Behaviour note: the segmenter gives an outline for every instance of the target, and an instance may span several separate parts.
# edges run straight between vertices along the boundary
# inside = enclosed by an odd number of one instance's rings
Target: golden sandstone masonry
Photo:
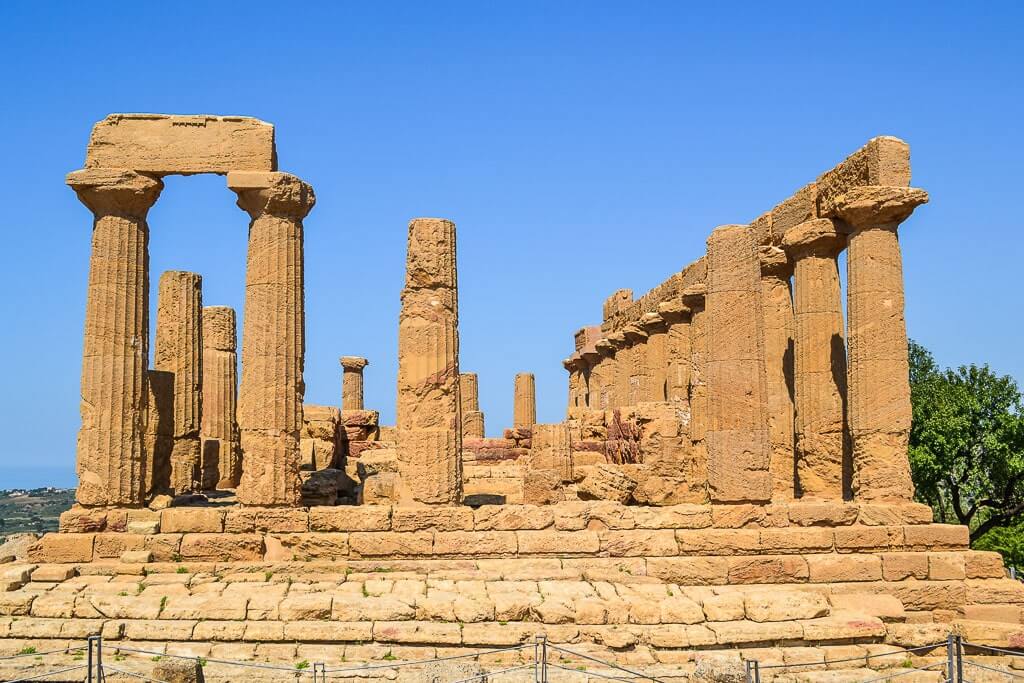
[[[1024,644],[1024,586],[1008,578],[998,554],[969,550],[967,528],[933,523],[931,510],[914,502],[906,450],[910,419],[899,226],[928,195],[910,186],[909,149],[896,138],[878,138],[750,223],[712,230],[705,253],[639,298],[625,288],[607,298],[599,323],[578,327],[568,359],[568,408],[563,422],[537,425],[533,375],[516,376],[514,423],[497,438],[485,438],[475,373],[459,373],[456,226],[443,218],[411,220],[400,318],[396,425],[385,425],[363,402],[363,358],[344,357],[341,406],[304,406],[303,220],[315,203],[311,187],[277,168],[272,125],[244,117],[111,115],[94,129],[86,167],[67,179],[94,217],[83,358],[78,503],[61,517],[60,533],[47,534],[11,565],[0,565],[0,654],[58,648],[92,633],[103,633],[106,645],[293,667],[305,660],[375,664],[365,675],[394,678],[389,661],[467,654],[526,643],[542,632],[549,642],[643,669],[663,680],[689,680],[703,661],[786,663],[807,667],[808,679],[865,680],[921,655],[907,649],[943,641],[950,632],[1003,648]],[[235,368],[235,320],[227,307],[201,307],[199,275],[171,272],[160,286],[156,364],[148,363],[148,210],[159,194],[162,174],[223,173],[250,220],[240,374]],[[177,497],[176,443],[199,437],[205,444],[197,492]],[[490,668],[524,663],[515,652],[481,656]],[[848,268],[845,293],[837,266],[844,249]]]

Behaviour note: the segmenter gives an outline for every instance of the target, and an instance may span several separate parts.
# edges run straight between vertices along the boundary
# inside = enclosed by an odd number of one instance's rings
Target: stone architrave
[[[87,294],[81,382],[81,426],[78,434],[76,460],[78,479],[76,501],[83,506],[142,506],[148,477],[145,468],[145,439],[148,350],[148,232],[146,215],[164,187],[160,180],[128,170],[79,170],[67,175],[67,183],[94,215]]]
[[[707,241],[708,276],[706,308],[708,344],[707,377],[708,401],[708,423],[706,436],[711,497],[714,502],[766,501],[772,497],[767,442],[767,411],[763,362],[764,330],[760,286],[760,268],[753,231],[746,225],[729,225],[716,228]]]
[[[856,499],[890,501],[911,500],[913,493],[907,451],[911,418],[911,411],[901,252],[897,235],[898,226],[920,205],[928,201],[927,192],[914,188],[882,185],[851,188],[844,193],[824,199],[824,212],[842,219],[849,228],[847,255],[847,307],[849,318],[849,426],[853,444],[853,493]]]
[[[444,219],[418,218],[409,222],[406,280],[401,297],[397,415],[396,421],[400,480],[396,495],[401,501],[425,504],[458,505],[462,496],[462,429],[459,365],[458,304],[455,223]]]
[[[367,358],[352,356],[344,356],[338,359],[343,370],[342,389],[342,411],[359,411],[364,409],[364,381],[363,372],[365,367],[369,364]]]
[[[301,502],[299,438],[302,427],[304,332],[303,220],[316,202],[312,187],[293,175],[277,172],[233,172],[228,174],[227,185],[239,195],[237,203],[250,217],[242,343],[242,374],[239,392],[237,417],[243,458],[242,475],[237,494],[240,504],[294,506]]]
[[[794,374],[794,323],[793,302],[790,281],[792,265],[785,251],[777,247],[765,246],[760,248],[762,306],[764,318],[765,368],[768,416],[768,432],[773,498],[790,499],[794,497]]]
[[[842,310],[842,299],[837,259],[846,242],[830,219],[817,219],[798,224],[785,233],[782,241],[794,264],[794,357],[796,460],[796,491],[802,498],[843,500],[848,465],[846,423],[846,351]]]
[[[690,357],[688,396],[690,417],[689,432],[695,453],[706,455],[706,434],[708,422],[708,406],[706,377],[707,373],[706,365],[708,358],[708,339],[706,327],[706,285],[700,284],[686,288],[682,293],[683,304],[688,308],[690,316],[688,325]]]
[[[655,312],[650,312],[641,317],[640,323],[648,335],[644,350],[644,362],[645,368],[644,375],[647,379],[646,393],[642,400],[647,401],[662,402],[668,400],[668,326],[662,316]]]
[[[536,399],[535,378],[533,373],[519,373],[515,376],[514,385],[513,426],[517,428],[531,428],[536,422]]]
[[[460,373],[460,391],[462,411],[462,428],[463,438],[484,438],[484,414],[480,411],[479,404],[478,377],[476,373]]]
[[[201,437],[203,441],[203,454],[202,471],[204,475],[204,488],[233,489],[238,486],[241,475],[241,456],[237,418],[237,364],[236,315],[234,309],[226,306],[208,306],[203,308],[202,316],[203,366]],[[206,461],[215,457],[215,463]]]
[[[167,271],[162,274],[159,281],[154,362],[154,369],[174,374],[173,424],[174,438],[170,462],[171,468],[170,487],[176,495],[202,490],[201,453],[201,433],[203,361],[202,334],[202,278],[199,274],[181,271]]]

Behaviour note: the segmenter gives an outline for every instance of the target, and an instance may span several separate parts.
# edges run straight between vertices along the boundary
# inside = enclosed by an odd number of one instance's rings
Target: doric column
[[[94,214],[84,332],[80,406],[82,422],[78,435],[76,461],[78,480],[75,500],[84,506],[142,506],[148,477],[145,470],[144,435],[146,421],[148,345],[148,228],[145,217],[164,186],[160,180],[130,171],[91,169],[69,173],[67,183]]]
[[[170,458],[170,487],[176,495],[201,490],[205,482],[201,469],[201,432],[203,360],[202,325],[202,278],[199,274],[181,271],[166,271],[159,279],[154,370],[172,373],[174,377],[173,404],[173,443]]]
[[[154,370],[148,370],[147,375],[147,416],[145,438],[145,452],[146,500],[151,499],[155,495],[172,493],[171,484],[171,459],[174,443],[174,389],[175,377],[173,373]]]
[[[579,353],[584,365],[582,372],[583,392],[583,405],[591,410],[599,407],[601,387],[601,380],[599,367],[602,357],[595,347],[599,336],[589,340]]]
[[[824,211],[841,219],[849,226],[847,292],[849,365],[849,424],[853,445],[853,494],[860,500],[909,500],[914,496],[907,453],[911,412],[901,253],[896,229],[928,196],[925,191],[910,187],[865,186],[852,189],[825,202]]]
[[[691,441],[697,454],[706,449],[706,434],[708,419],[706,372],[706,364],[708,357],[708,340],[706,330],[706,285],[697,285],[686,289],[682,293],[682,301],[690,313],[690,321],[688,325],[690,357],[688,395],[690,414],[689,430]]]
[[[612,381],[610,397],[610,407],[615,408],[629,405],[629,388],[632,365],[632,351],[623,331],[617,331],[609,334],[606,338],[613,346],[615,353],[611,360]]]
[[[364,410],[364,385],[363,370],[368,364],[368,360],[362,357],[344,356],[338,359],[343,370],[342,389],[342,411]]]
[[[836,230],[832,220],[816,219],[798,225],[784,233],[783,242],[794,263],[794,361],[797,494],[804,497],[839,500],[843,498],[847,442],[845,424],[846,376],[846,353],[843,330],[842,304],[837,258],[846,241]]]
[[[647,400],[647,396],[649,391],[650,379],[647,368],[646,347],[646,342],[649,335],[639,323],[630,323],[623,328],[622,332],[627,340],[629,364],[627,374],[627,392],[625,405],[634,405]]]
[[[397,426],[400,484],[397,497],[404,502],[447,505],[460,504],[462,496],[462,426],[459,371],[458,303],[455,224],[445,219],[419,218],[409,222],[406,280],[402,293],[399,327],[399,354]]]
[[[462,410],[462,430],[463,438],[485,438],[484,415],[479,406],[478,377],[476,373],[460,373],[459,379]]]
[[[535,379],[533,373],[519,373],[515,376],[514,383],[513,426],[517,428],[523,427],[530,428],[536,423],[536,400]]]
[[[226,306],[208,306],[203,308],[202,319],[203,362],[202,407],[203,471],[204,475],[212,469],[216,476],[212,486],[207,488],[233,489],[238,486],[241,474],[241,455],[236,414],[237,408],[237,369],[236,316],[234,309]],[[212,463],[205,462],[214,456],[212,443],[216,445],[216,461]]]
[[[708,353],[707,368],[708,411],[707,441],[709,478],[712,501],[720,502],[764,501],[772,498],[767,444],[765,382],[763,363],[763,319],[760,288],[760,269],[753,231],[746,225],[729,225],[716,228],[707,240],[707,314]]]
[[[586,364],[583,361],[578,351],[562,362],[563,366],[569,374],[568,388],[569,392],[568,401],[568,413],[571,417],[573,410],[582,406],[584,398],[583,381],[583,370]]]
[[[595,341],[595,351],[602,357],[593,367],[591,378],[592,383],[596,384],[597,391],[595,404],[594,397],[594,391],[592,388],[592,403],[594,408],[605,410],[613,407],[615,374],[615,358],[616,350],[614,345],[605,337]]]
[[[794,356],[794,317],[791,287],[792,265],[785,251],[777,247],[759,247],[761,270],[761,289],[764,320],[765,368],[768,417],[768,435],[773,498],[789,499],[794,497],[794,378],[793,374]]]
[[[663,402],[668,400],[668,343],[667,324],[660,314],[653,312],[644,314],[641,318],[640,324],[648,335],[647,340],[643,347],[644,351],[644,375],[647,381],[645,394],[641,399],[642,401]]]
[[[233,172],[228,174],[228,187],[238,194],[238,206],[250,215],[242,346],[242,374],[238,403],[238,421],[243,458],[242,475],[237,495],[240,503],[255,505],[298,505],[301,499],[299,473],[299,436],[302,426],[304,321],[303,219],[316,203],[312,187],[293,175],[277,172]]]
[[[685,408],[685,413],[689,415],[689,388],[693,361],[691,347],[690,310],[681,299],[663,302],[658,306],[658,314],[667,328],[666,341],[666,399]]]

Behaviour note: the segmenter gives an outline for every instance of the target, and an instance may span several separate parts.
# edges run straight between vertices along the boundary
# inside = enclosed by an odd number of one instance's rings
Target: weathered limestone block
[[[584,371],[587,365],[578,353],[575,353],[561,363],[569,374],[569,378],[568,387],[569,391],[568,402],[568,415],[572,415],[574,411],[581,408],[585,408],[586,394],[585,386]]]
[[[643,315],[640,322],[648,336],[644,349],[643,361],[644,365],[643,376],[647,377],[647,390],[640,401],[667,401],[669,396],[668,385],[669,345],[668,338],[668,325],[662,316],[654,311]]]
[[[532,427],[536,422],[536,398],[535,379],[533,373],[519,373],[515,376],[514,387],[513,420],[514,427]]]
[[[460,373],[460,394],[462,413],[462,430],[463,438],[484,438],[485,434],[484,427],[484,414],[480,410],[478,388],[478,378],[476,373]]]
[[[815,219],[791,228],[783,237],[783,243],[794,262],[795,370],[795,418],[798,492],[802,497],[841,500],[848,481],[848,463],[845,412],[846,384],[846,351],[837,256],[847,242],[830,219]]]
[[[236,318],[234,309],[224,306],[207,306],[202,309],[202,342],[203,346],[201,435],[203,442],[203,459],[201,470],[204,476],[203,489],[237,487],[241,474],[241,457],[236,416],[237,404],[237,375]],[[211,441],[217,442],[215,453],[206,444]],[[216,457],[216,461],[208,462],[207,455]]]
[[[794,316],[790,280],[792,266],[785,252],[777,247],[760,247],[762,309],[764,317],[764,349],[768,418],[768,436],[773,498],[790,500],[794,494],[794,412],[793,394],[794,382],[793,372],[794,358]]]
[[[292,175],[284,173],[233,172],[228,174],[228,187],[238,194],[238,205],[250,215],[242,357],[242,375],[238,401],[238,421],[243,459],[242,475],[237,494],[240,503],[255,505],[297,505],[301,498],[299,475],[299,435],[302,425],[304,341],[303,262],[303,219],[316,203],[312,187]]]
[[[633,291],[630,289],[619,289],[609,296],[603,304],[603,319],[607,322],[618,312],[625,309],[631,305],[633,301]]]
[[[453,222],[442,219],[419,218],[409,222],[406,280],[403,291],[399,327],[399,362],[397,420],[400,479],[398,493],[404,501],[434,504],[457,504],[461,498],[462,474],[461,454],[462,428],[459,371],[458,299],[456,261],[456,230]]]
[[[647,341],[649,334],[637,323],[630,323],[622,329],[628,347],[627,384],[626,405],[633,406],[647,399],[650,389],[650,374],[647,362]]]
[[[78,436],[76,456],[77,483],[76,498],[81,505],[111,505],[137,506],[143,504],[148,478],[145,459],[146,388],[148,357],[148,227],[145,217],[162,190],[162,181],[132,171],[89,169],[68,174],[67,183],[94,215],[86,309],[80,406],[82,422]]]
[[[748,226],[732,225],[716,228],[708,239],[707,334],[708,359],[707,363],[708,413],[707,443],[711,500],[722,502],[761,501],[770,499],[772,491],[767,444],[767,411],[764,366],[764,329],[760,285],[760,268],[753,233]]]
[[[615,350],[612,367],[613,373],[610,401],[610,408],[629,406],[630,388],[630,381],[633,365],[633,350],[626,339],[625,334],[620,331],[611,333],[607,338]]]
[[[922,190],[903,186],[909,179],[909,163],[904,177],[900,160],[909,153],[904,144],[887,140],[875,144],[889,149],[889,158],[883,153],[877,163],[898,169],[890,173],[892,185],[876,185],[848,188],[845,192],[821,197],[823,213],[841,218],[849,227],[847,264],[848,274],[847,306],[849,318],[849,375],[848,418],[853,447],[853,486],[855,497],[866,500],[909,500],[913,494],[907,451],[911,414],[901,253],[897,237],[898,226],[920,205],[928,201],[928,194]]]
[[[533,426],[532,445],[528,462],[528,470],[547,470],[555,472],[562,482],[570,482],[573,478],[573,474],[570,426],[564,422],[557,424],[538,424]]]
[[[607,500],[624,504],[629,501],[637,485],[636,481],[623,472],[622,468],[611,464],[593,466],[578,486],[578,493],[583,500]]]
[[[706,433],[708,421],[707,378],[708,343],[706,305],[706,285],[695,285],[682,291],[683,304],[689,309],[690,315],[688,327],[689,332],[690,366],[687,372],[690,384],[687,388],[690,417],[689,431],[691,440],[696,450],[706,454]]]
[[[273,125],[250,117],[226,117],[203,115],[130,114],[111,114],[93,127],[87,151],[86,168],[130,169],[155,175],[211,173],[224,174],[233,171],[276,171],[276,157]]]
[[[343,369],[342,392],[342,411],[364,410],[364,385],[363,370],[369,364],[366,358],[351,356],[342,356],[339,361]]]
[[[333,468],[337,465],[341,446],[341,413],[336,407],[305,404],[303,408],[303,428],[300,439],[300,450],[301,456],[300,469],[316,471]]]

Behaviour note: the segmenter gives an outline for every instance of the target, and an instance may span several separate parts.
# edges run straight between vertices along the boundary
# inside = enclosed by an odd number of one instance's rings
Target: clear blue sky
[[[393,421],[398,311],[408,218],[446,216],[458,224],[462,369],[480,373],[481,403],[492,435],[510,422],[514,373],[536,372],[540,421],[557,421],[566,407],[566,374],[559,362],[572,351],[573,330],[600,321],[602,299],[621,286],[642,293],[703,253],[706,236],[715,225],[749,221],[878,134],[897,135],[911,143],[914,181],[933,197],[902,229],[909,332],[947,365],[981,361],[1024,380],[1024,360],[1019,352],[1024,138],[1022,8],[1021,3],[835,3],[517,2],[275,3],[4,3],[0,5],[4,154],[0,169],[0,204],[4,209],[0,356],[5,360],[0,407],[0,487],[72,483],[91,217],[62,179],[82,165],[90,126],[110,112],[249,114],[276,124],[280,166],[313,184],[319,203],[306,221],[307,403],[338,403],[341,355],[368,355],[366,401]],[[242,306],[247,218],[220,176],[172,177],[150,217],[153,283],[168,268],[202,272],[205,303]]]

